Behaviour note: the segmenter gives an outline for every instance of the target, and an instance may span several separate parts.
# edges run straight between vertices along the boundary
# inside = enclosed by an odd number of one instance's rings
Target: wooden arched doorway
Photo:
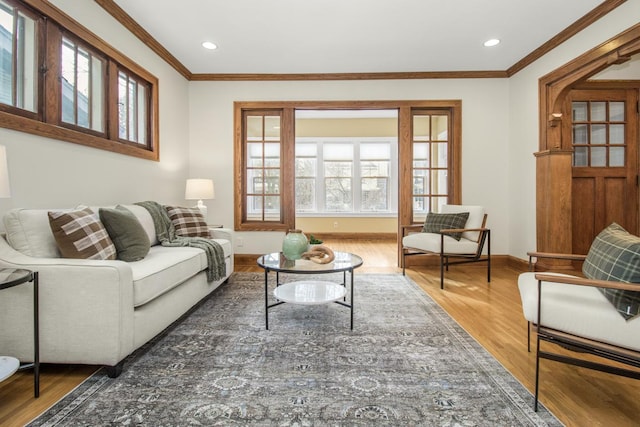
[[[572,226],[573,222],[572,201],[572,158],[573,152],[570,141],[563,141],[567,134],[563,129],[571,118],[566,116],[566,107],[571,91],[592,76],[614,64],[626,62],[635,54],[640,53],[640,23],[582,55],[565,65],[542,77],[539,82],[540,115],[539,119],[540,133],[539,151],[535,153],[536,161],[537,251],[563,253],[573,253]],[[560,269],[570,267],[565,263],[540,260],[539,264],[544,268]]]

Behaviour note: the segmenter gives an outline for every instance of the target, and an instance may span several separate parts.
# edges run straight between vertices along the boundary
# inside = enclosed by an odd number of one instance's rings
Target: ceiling
[[[404,72],[505,71],[603,2],[599,0],[284,0],[115,0],[116,4],[136,21],[192,73],[273,74],[302,73],[367,73]],[[489,38],[500,38],[501,44],[490,48],[482,45]],[[207,40],[219,45],[217,50],[206,50],[200,44]]]

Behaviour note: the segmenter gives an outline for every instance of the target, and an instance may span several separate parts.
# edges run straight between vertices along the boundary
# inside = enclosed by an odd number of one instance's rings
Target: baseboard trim
[[[340,233],[314,232],[305,230],[304,233],[308,236],[313,234],[313,236],[321,240],[340,239],[340,240],[347,239],[354,240],[352,239],[365,240],[397,240],[397,233]]]
[[[491,255],[491,261],[492,267],[508,267],[523,272],[528,270],[528,261],[517,258],[510,255]],[[436,256],[423,255],[425,256],[416,255],[416,256],[406,258],[408,262],[407,268],[411,265],[431,265],[436,266],[440,264]],[[258,258],[263,254],[234,254],[234,259],[235,265],[241,265],[245,266],[250,265],[256,265]],[[467,266],[476,266],[484,268],[487,264],[483,263],[472,263]],[[416,263],[411,263],[412,259],[416,259]]]

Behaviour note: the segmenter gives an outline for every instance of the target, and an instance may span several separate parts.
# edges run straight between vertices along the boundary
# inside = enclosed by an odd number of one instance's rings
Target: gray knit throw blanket
[[[157,202],[151,201],[134,203],[145,208],[149,211],[154,222],[155,230],[158,239],[162,246],[174,247],[185,246],[193,247],[201,249],[205,251],[207,258],[207,280],[210,282],[221,279],[226,276],[226,268],[223,249],[220,244],[210,239],[199,237],[185,237],[176,235],[175,228],[165,208]]]

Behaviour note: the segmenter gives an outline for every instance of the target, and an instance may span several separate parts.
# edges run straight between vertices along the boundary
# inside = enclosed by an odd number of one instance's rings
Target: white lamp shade
[[[185,196],[185,200],[193,200],[214,199],[215,194],[214,191],[214,182],[210,179],[187,179],[186,185]]]
[[[6,147],[0,145],[0,198],[6,198],[11,197],[10,185],[9,178],[7,158],[6,151]]]

